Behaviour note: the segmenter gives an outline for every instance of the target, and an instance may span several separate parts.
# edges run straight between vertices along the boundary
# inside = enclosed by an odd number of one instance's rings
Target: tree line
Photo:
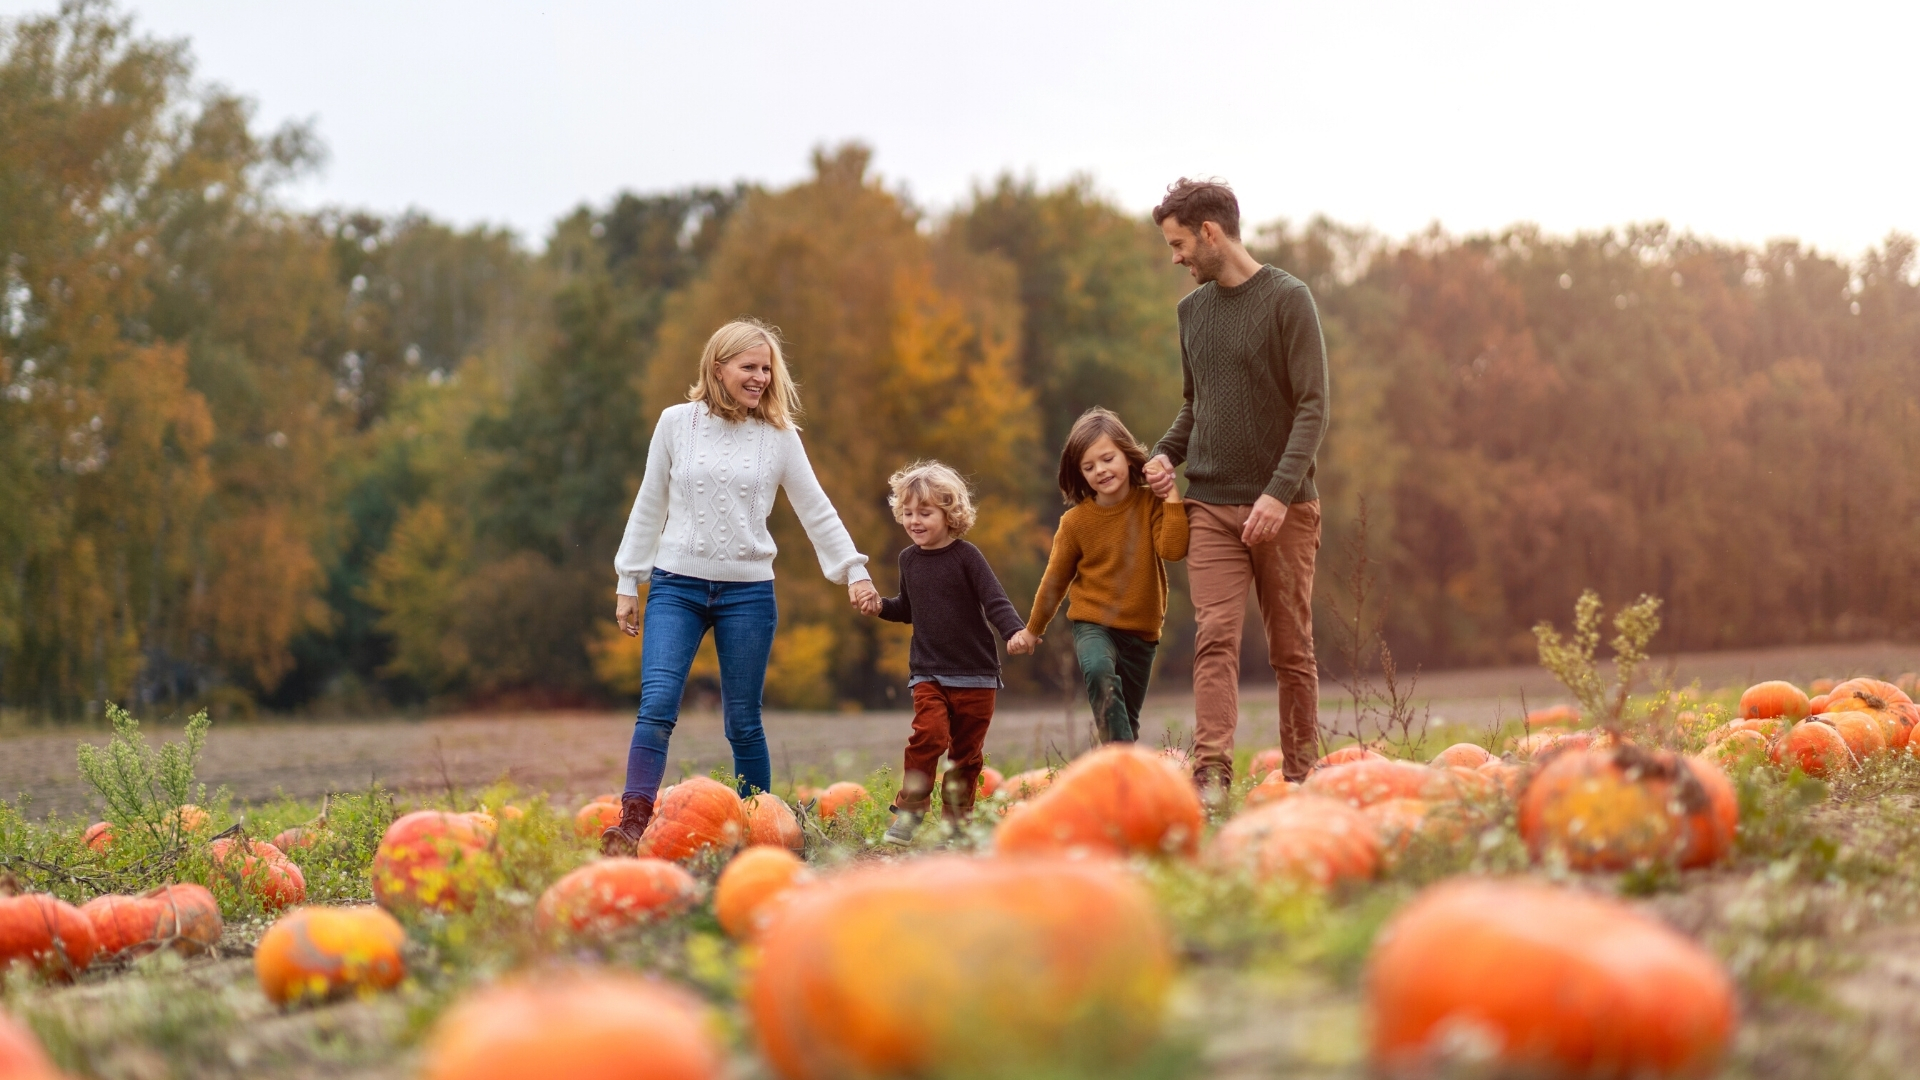
[[[195,81],[187,45],[144,38],[112,7],[87,2],[6,25],[0,53],[0,704],[58,715],[103,703],[364,711],[429,702],[563,704],[619,700],[637,689],[638,653],[613,627],[611,558],[641,474],[653,417],[683,395],[707,332],[744,312],[782,327],[807,408],[802,424],[816,468],[886,589],[901,538],[884,505],[885,475],[912,457],[941,457],[972,477],[983,509],[974,535],[1020,603],[1032,595],[1061,506],[1050,481],[1063,433],[1084,407],[1107,404],[1150,444],[1173,416],[1181,394],[1174,305],[1187,286],[1152,226],[1080,179],[1051,187],[1004,175],[937,216],[886,186],[858,144],[818,150],[805,182],[621,195],[558,220],[537,252],[502,230],[340,209],[295,213],[280,192],[325,154],[311,129],[260,130],[245,98]],[[1392,238],[1317,221],[1261,231],[1254,251],[1308,281],[1321,307],[1333,371],[1333,425],[1320,465],[1328,521],[1317,607],[1327,642],[1362,499],[1386,595],[1385,635],[1404,667],[1508,662],[1531,656],[1533,623],[1563,616],[1583,588],[1667,598],[1662,650],[1913,635],[1920,441],[1920,261],[1903,235],[1849,261],[1782,240],[1757,249],[1644,226],[1561,237],[1522,225],[1497,234]],[[816,708],[889,703],[905,681],[905,635],[847,612],[785,509],[775,512],[781,621],[768,683],[775,704]],[[1009,667],[1010,685],[1031,692],[1064,684],[1062,641]],[[1191,616],[1178,570],[1162,677],[1180,678],[1191,650]]]

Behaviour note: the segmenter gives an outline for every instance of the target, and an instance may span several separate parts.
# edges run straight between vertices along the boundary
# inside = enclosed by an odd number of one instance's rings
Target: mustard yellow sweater
[[[1045,574],[1037,593],[1027,629],[1036,635],[1043,634],[1064,596],[1069,600],[1068,619],[1095,623],[1157,641],[1164,622],[1168,584],[1163,560],[1185,559],[1188,546],[1188,520],[1184,503],[1170,505],[1153,496],[1149,488],[1139,486],[1121,504],[1104,508],[1090,498],[1067,510],[1059,523]]]

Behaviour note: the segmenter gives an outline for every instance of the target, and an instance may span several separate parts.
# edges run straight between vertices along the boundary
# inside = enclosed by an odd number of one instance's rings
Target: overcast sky
[[[263,123],[313,117],[332,157],[324,172],[291,193],[299,205],[343,204],[510,225],[537,245],[563,211],[619,192],[746,179],[777,184],[803,176],[810,147],[857,137],[873,145],[880,173],[937,211],[1004,169],[1052,181],[1083,171],[1121,205],[1144,211],[1179,174],[1222,175],[1237,187],[1249,222],[1323,215],[1399,235],[1439,222],[1452,231],[1491,229],[1524,219],[1561,232],[1658,219],[1711,236],[1754,242],[1787,236],[1852,255],[1896,230],[1920,231],[1920,3],[1445,3],[1054,4],[1045,2],[851,3],[571,3],[141,0],[130,5],[143,31],[191,40],[201,76],[256,98]],[[0,14],[50,10],[54,0],[0,0]]]

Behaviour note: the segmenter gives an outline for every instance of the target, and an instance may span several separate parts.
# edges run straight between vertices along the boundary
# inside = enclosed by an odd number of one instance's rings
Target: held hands
[[[640,604],[638,596],[616,595],[616,621],[622,631],[629,637],[638,637],[641,631],[640,614]]]
[[[1244,526],[1241,538],[1244,545],[1253,546],[1271,541],[1278,537],[1288,511],[1288,506],[1268,494],[1262,494],[1255,502]]]
[[[881,609],[881,599],[869,578],[850,583],[848,589],[850,602],[862,615],[873,616],[878,615]]]
[[[1008,641],[1007,647],[1009,654],[1018,655],[1029,655],[1035,652],[1042,639],[1024,628],[1016,632]]]
[[[1151,489],[1156,497],[1169,502],[1180,502],[1180,497],[1177,488],[1173,466],[1166,454],[1159,454],[1150,459],[1144,467],[1145,476]]]

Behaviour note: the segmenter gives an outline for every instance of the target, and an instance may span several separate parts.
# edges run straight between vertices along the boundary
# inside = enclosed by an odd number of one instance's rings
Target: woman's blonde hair
[[[946,516],[949,528],[955,537],[963,536],[975,524],[976,514],[966,482],[956,470],[940,462],[928,460],[916,462],[894,473],[889,479],[890,494],[888,502],[896,521],[903,521],[903,508],[910,503],[920,503],[938,507]]]
[[[801,411],[798,391],[786,365],[778,329],[751,317],[743,317],[721,326],[710,338],[701,356],[698,377],[687,393],[688,400],[705,403],[714,414],[730,422],[740,422],[752,416],[780,429],[795,427]],[[719,367],[732,358],[761,345],[766,346],[771,354],[771,380],[758,405],[750,410],[741,406],[728,395],[718,374]]]

